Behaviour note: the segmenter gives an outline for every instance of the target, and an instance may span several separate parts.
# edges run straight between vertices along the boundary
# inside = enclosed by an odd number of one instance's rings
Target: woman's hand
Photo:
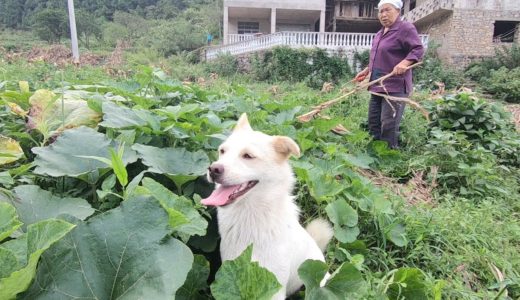
[[[354,80],[357,82],[362,82],[366,77],[369,73],[369,72],[368,68],[365,68],[365,69],[361,71],[355,76]]]
[[[407,60],[402,60],[401,62],[394,67],[393,72],[398,75],[404,74],[407,70],[407,67],[411,65],[414,62]]]

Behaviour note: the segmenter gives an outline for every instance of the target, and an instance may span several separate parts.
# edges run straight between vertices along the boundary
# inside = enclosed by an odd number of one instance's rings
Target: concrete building
[[[318,32],[325,32],[325,15],[326,5],[325,0],[287,0],[267,1],[245,0],[224,0],[223,24],[224,44],[232,43],[248,39],[261,34],[268,34],[283,31]]]
[[[259,1],[249,0],[224,0],[224,45],[219,48],[210,49],[208,53],[214,57],[218,52],[228,52],[234,55],[262,50],[279,45],[285,45],[293,47],[319,47],[331,50],[346,50],[359,51],[370,48],[373,34],[381,28],[377,15],[377,4],[380,0],[276,0]],[[424,42],[431,41],[439,45],[438,53],[443,61],[457,67],[464,67],[471,61],[478,58],[494,55],[496,47],[520,42],[520,0],[404,0],[403,18],[415,24]]]
[[[494,55],[497,46],[507,46],[520,41],[520,0],[404,0],[404,19],[414,23],[420,33],[429,35],[430,41],[436,42],[440,46],[437,51],[443,61],[451,65],[462,68],[475,59]]]

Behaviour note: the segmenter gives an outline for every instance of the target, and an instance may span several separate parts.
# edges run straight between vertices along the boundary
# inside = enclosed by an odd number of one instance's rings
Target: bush
[[[488,92],[494,94],[499,98],[508,102],[515,103],[520,103],[520,67],[512,69],[509,69],[505,67],[501,67],[500,69],[491,71],[489,78],[485,78],[483,81],[483,88]]]
[[[359,52],[355,52],[353,57],[354,63],[355,66],[359,66],[360,69],[363,69],[369,65],[370,55],[370,50],[364,50],[366,51]]]
[[[321,49],[310,49],[299,50],[286,47],[278,47],[268,51],[261,56],[257,55],[252,58],[252,73],[256,80],[278,81],[305,82],[309,87],[316,88],[321,88],[324,82],[329,82],[337,83],[341,79],[353,74],[346,58],[335,56],[329,56],[325,50]]]
[[[520,160],[518,156],[520,149],[520,136],[515,130],[508,114],[498,105],[487,102],[468,93],[461,93],[454,95],[449,95],[436,101],[430,109],[431,120],[428,141],[425,147],[424,155],[417,158],[416,165],[423,166],[438,166],[438,179],[443,191],[448,192],[453,191],[458,194],[473,196],[488,196],[498,193],[505,193],[497,184],[500,175],[507,169],[520,167]]]
[[[464,75],[472,80],[477,81],[475,82],[483,83],[490,77],[493,70],[498,70],[503,67],[510,70],[520,67],[520,46],[514,44],[510,47],[505,46],[495,49],[495,56],[471,63],[466,69]]]
[[[438,44],[430,43],[424,56],[423,60],[423,64],[413,71],[414,82],[418,87],[425,88],[436,88],[435,82],[440,82],[445,84],[446,89],[451,89],[461,85],[462,76],[455,70],[443,64],[436,51],[439,46]]]
[[[50,43],[60,42],[61,38],[66,36],[68,34],[69,30],[67,14],[64,11],[56,9],[45,9],[36,14],[34,18],[34,23],[33,28],[38,37]]]
[[[229,54],[221,54],[216,59],[211,61],[206,64],[206,71],[209,73],[216,73],[221,76],[230,76],[235,75],[238,71],[238,63],[237,59],[233,56]]]

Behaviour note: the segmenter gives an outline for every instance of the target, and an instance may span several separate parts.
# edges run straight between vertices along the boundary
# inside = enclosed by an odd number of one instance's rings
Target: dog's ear
[[[236,127],[235,125],[234,131],[241,130],[251,130],[252,132],[252,129],[249,123],[248,118],[246,113],[243,113],[237,122]]]
[[[273,144],[275,151],[281,155],[284,160],[288,158],[291,154],[295,156],[295,157],[299,157],[300,155],[300,149],[296,142],[291,139],[291,138],[284,136],[274,136]]]

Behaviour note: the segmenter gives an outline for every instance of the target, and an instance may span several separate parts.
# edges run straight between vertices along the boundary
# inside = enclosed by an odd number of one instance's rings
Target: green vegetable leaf
[[[419,269],[413,268],[401,268],[396,271],[393,277],[393,282],[391,283],[387,292],[387,296],[392,300],[396,299],[402,299],[419,300],[428,298],[427,287],[425,283],[425,278],[423,274]]]
[[[207,297],[204,297],[200,292],[205,290],[208,287],[207,282],[210,270],[209,263],[203,255],[194,255],[194,259],[193,263],[192,268],[189,272],[185,283],[177,292],[174,299],[181,300],[200,300],[207,299]]]
[[[144,178],[142,182],[143,186],[146,190],[147,193],[157,199],[170,215],[170,224],[175,231],[188,236],[197,235],[202,236],[206,234],[207,222],[198,212],[194,207],[194,205],[191,200],[185,198],[177,195],[168,190],[167,188],[150,178]],[[177,218],[182,218],[183,222],[179,222]],[[174,212],[178,214],[171,214]]]
[[[154,123],[158,122],[158,118],[150,112],[145,110],[134,111],[133,109],[118,105],[110,101],[106,101],[102,103],[103,117],[103,121],[99,124],[102,126],[112,128],[116,128],[139,127],[147,125],[149,122]]]
[[[192,175],[199,176],[205,174],[210,162],[208,156],[202,151],[190,152],[183,148],[160,148],[138,144],[134,144],[131,148],[138,152],[139,157],[142,159],[144,164],[148,166],[150,172],[172,175]]]
[[[85,298],[108,299],[172,299],[177,289],[183,285],[193,262],[193,256],[189,248],[179,241],[169,236],[168,215],[156,200],[140,197],[127,200],[119,207],[94,217],[87,222],[82,222],[68,235],[45,254],[39,267],[35,281],[22,299],[62,299]]]
[[[11,205],[7,203],[0,202],[0,241],[4,240],[6,237],[10,236],[12,232],[19,228],[22,224],[18,219],[15,208]]]
[[[224,262],[216,274],[215,280],[211,285],[211,291],[216,300],[253,299],[270,299],[281,287],[274,274],[259,265],[258,262],[251,262],[252,252],[252,247],[250,244],[241,255],[234,260]]]
[[[327,205],[325,209],[329,218],[334,225],[334,235],[340,242],[347,243],[355,241],[359,233],[359,228],[357,227],[358,221],[358,215],[357,211],[350,206],[344,199],[339,199]]]
[[[11,138],[0,135],[0,166],[6,164],[14,162],[18,160],[24,156],[24,154],[22,149],[17,141]]]
[[[14,299],[18,293],[25,291],[29,286],[35,275],[36,271],[36,267],[42,253],[48,249],[53,244],[67,234],[75,226],[62,220],[46,220],[28,226],[26,237],[27,244],[26,244],[28,256],[27,265],[13,272],[7,277],[0,279],[0,299]],[[5,268],[1,264],[0,269]],[[5,259],[1,262],[7,262]],[[7,268],[12,268],[12,266]]]
[[[398,223],[395,223],[391,224],[386,228],[385,233],[386,238],[393,242],[396,246],[403,247],[408,243],[408,239],[407,239],[405,227],[402,224]]]
[[[343,263],[328,279],[323,287],[320,287],[320,284],[324,278],[328,270],[328,266],[324,262],[317,260],[307,260],[298,268],[298,274],[304,283],[306,288],[305,299],[328,299],[334,300],[355,298],[353,295],[360,291],[364,284],[364,281],[360,272],[351,263]]]
[[[68,197],[62,198],[54,195],[50,192],[46,191],[35,185],[22,185],[14,188],[14,199],[7,198],[3,200],[0,195],[0,201],[9,201],[15,207],[21,221],[26,225],[32,224],[50,218],[55,218],[63,214],[68,214],[80,219],[84,219],[93,214],[95,210],[91,206],[85,199]]]
[[[37,168],[33,171],[37,174],[45,174],[56,177],[63,176],[79,177],[81,175],[90,173],[100,169],[107,168],[107,164],[91,157],[100,157],[110,160],[109,148],[117,147],[114,142],[110,141],[105,135],[87,127],[81,127],[65,131],[54,143],[49,146],[32,148],[33,153],[37,155],[34,161]],[[125,165],[136,161],[137,157],[134,151],[126,148],[123,157],[123,161]]]

